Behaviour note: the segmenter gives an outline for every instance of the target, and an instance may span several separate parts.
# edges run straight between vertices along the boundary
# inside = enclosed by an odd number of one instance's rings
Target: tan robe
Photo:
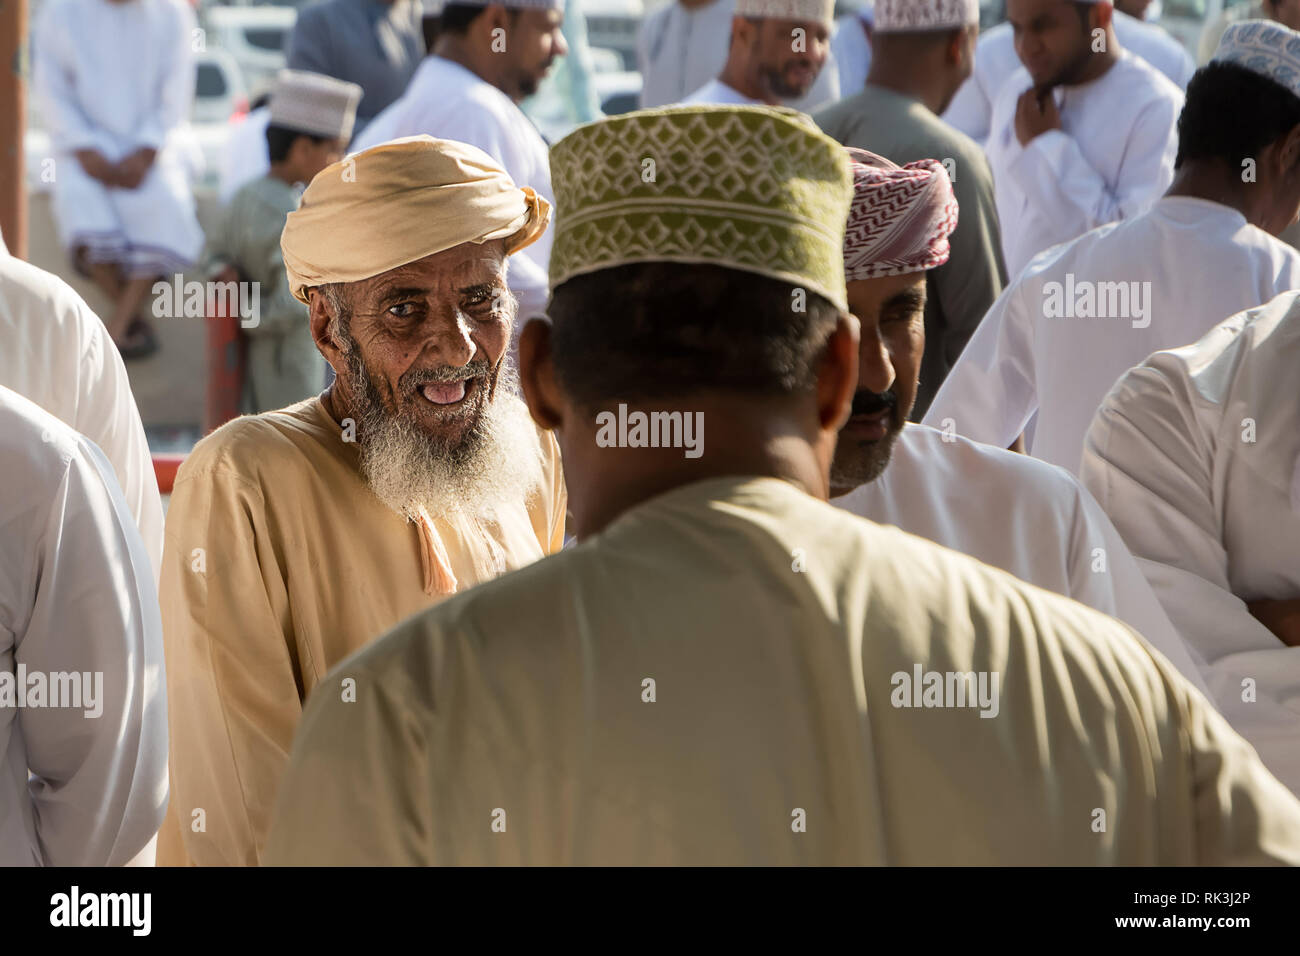
[[[357,446],[341,440],[341,430],[315,398],[277,412],[235,420],[200,443],[179,471],[168,513],[161,590],[169,698],[171,803],[159,839],[158,864],[257,865],[275,795],[305,700],[332,666],[402,620],[446,596],[438,593],[437,552],[442,549],[461,590],[562,548],[567,500],[557,447],[551,433],[540,433],[545,486],[526,504],[513,507],[482,528],[436,521],[424,527],[404,521],[375,498],[359,472]]]
[[[1300,863],[1300,807],[1199,692],[1123,624],[926,541],[850,516],[771,478],[721,478],[678,488],[631,510],[594,539],[421,613],[339,666],[308,706],[281,791],[265,859],[274,864],[1151,864]],[[983,674],[989,695],[975,704],[948,693],[948,672]],[[933,695],[926,671],[944,674],[943,695]],[[338,687],[356,681],[355,702],[342,702]],[[900,693],[919,669],[923,681]]]

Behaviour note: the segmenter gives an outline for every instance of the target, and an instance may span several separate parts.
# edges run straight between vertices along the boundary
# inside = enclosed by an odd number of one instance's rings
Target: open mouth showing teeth
[[[454,405],[463,401],[474,384],[474,379],[464,379],[456,382],[446,383],[427,383],[421,386],[416,390],[430,403],[442,406]]]

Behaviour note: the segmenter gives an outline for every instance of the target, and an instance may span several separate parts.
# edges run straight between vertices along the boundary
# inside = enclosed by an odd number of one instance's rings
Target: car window
[[[214,64],[200,62],[198,66],[196,78],[196,97],[203,98],[213,98],[225,96],[229,91],[229,86],[224,71]]]

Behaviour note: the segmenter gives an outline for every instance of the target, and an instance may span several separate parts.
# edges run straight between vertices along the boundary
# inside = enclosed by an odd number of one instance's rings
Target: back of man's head
[[[553,290],[548,331],[527,327],[519,348],[525,393],[540,423],[559,427],[571,486],[606,480],[622,466],[667,476],[752,473],[777,432],[801,468],[805,486],[825,493],[830,456],[856,382],[856,324],[848,314],[841,249],[853,183],[844,149],[794,111],[745,107],[687,107],[627,114],[582,127],[552,149],[552,172],[559,215],[550,262]],[[706,410],[712,437],[704,457],[689,464],[639,451],[627,456],[602,448],[598,459],[587,446],[601,444],[593,422],[623,402],[652,410]]]
[[[1281,140],[1300,126],[1300,97],[1273,80],[1234,63],[1212,61],[1195,73],[1188,85],[1184,107],[1178,121],[1178,151],[1174,166],[1178,168],[1188,161],[1217,159],[1240,171],[1246,159],[1257,163],[1264,148]]]
[[[552,321],[556,371],[562,385],[576,405],[591,411],[612,402],[676,399],[701,392],[720,391],[770,396],[809,395],[816,381],[816,363],[836,325],[841,311],[824,297],[784,281],[716,265],[642,261],[571,278],[555,290],[549,312]]]

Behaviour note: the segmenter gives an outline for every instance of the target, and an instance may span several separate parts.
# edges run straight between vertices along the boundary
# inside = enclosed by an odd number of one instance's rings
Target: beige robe
[[[532,562],[562,547],[567,499],[556,445],[550,433],[540,433],[544,485],[525,507],[522,503],[482,527],[436,521],[424,527],[406,522],[375,498],[359,473],[357,447],[341,440],[341,431],[316,397],[278,412],[236,419],[200,443],[179,471],[168,514],[161,589],[171,732],[171,804],[159,838],[158,864],[253,865],[259,862],[276,790],[306,698],[332,666],[402,620],[446,596],[438,593],[435,553],[442,548],[461,589]]]
[[[1300,807],[1199,692],[1129,629],[1110,618],[915,537],[846,514],[776,479],[729,477],[678,487],[627,512],[592,540],[425,611],[337,667],[309,704],[281,790],[265,858],[269,864],[1150,864],[1300,863]],[[947,673],[983,675],[985,699],[959,698]],[[944,695],[932,695],[927,671],[942,674]],[[342,700],[344,681],[355,681],[355,702]]]

